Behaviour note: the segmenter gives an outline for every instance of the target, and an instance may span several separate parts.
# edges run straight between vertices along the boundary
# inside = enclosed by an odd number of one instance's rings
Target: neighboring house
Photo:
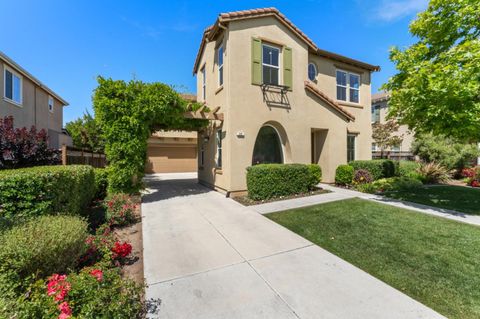
[[[49,138],[49,146],[56,149],[60,148],[62,144],[72,145],[72,141],[71,137],[67,135],[63,129],[63,107],[69,105],[66,101],[41,82],[10,58],[0,51],[0,88],[1,92],[0,107],[0,117],[13,116],[15,127],[28,127],[35,126],[38,130],[43,129],[47,131]]]
[[[411,151],[411,145],[414,139],[413,133],[409,131],[408,127],[405,125],[401,125],[395,135],[398,136],[403,136],[403,140],[401,144],[386,150],[384,156],[387,156],[393,159],[415,159]],[[380,92],[372,95],[371,108],[371,119],[372,123],[385,123],[388,112],[388,101],[390,97],[388,93],[384,92]],[[372,158],[379,158],[381,155],[381,149],[372,141]]]
[[[197,172],[197,132],[175,131],[157,131],[147,141],[148,145],[147,150],[147,159],[145,169],[146,173]],[[195,102],[197,96],[190,94],[182,94],[183,98],[188,101]]]
[[[333,182],[337,166],[355,159],[371,159],[371,127],[370,123],[371,73],[379,70],[379,67],[320,49],[303,33],[275,8],[268,8],[225,13],[220,15],[214,24],[205,30],[192,72],[197,75],[197,100],[214,109],[210,115],[211,125],[198,135],[199,163],[198,177],[200,182],[232,195],[246,192],[246,168],[257,163],[318,163],[323,169],[323,182]]]

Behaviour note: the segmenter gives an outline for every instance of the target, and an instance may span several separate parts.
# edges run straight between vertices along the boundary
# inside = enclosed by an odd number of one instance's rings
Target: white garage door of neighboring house
[[[146,173],[159,173],[182,172],[197,172],[197,151],[195,145],[181,145],[177,146],[155,145],[149,145],[147,149],[147,154]]]

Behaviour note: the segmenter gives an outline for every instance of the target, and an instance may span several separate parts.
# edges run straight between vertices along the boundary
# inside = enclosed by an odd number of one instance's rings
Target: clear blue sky
[[[97,75],[128,80],[134,77],[147,82],[158,81],[183,87],[182,91],[195,92],[195,79],[192,75],[192,68],[204,27],[213,23],[219,13],[261,7],[277,7],[321,48],[381,66],[383,71],[373,74],[372,92],[376,91],[396,71],[388,59],[388,50],[392,45],[405,46],[414,42],[408,32],[408,25],[415,15],[426,7],[427,0],[290,0],[272,1],[234,0],[175,1],[89,0],[75,1],[53,0],[18,0],[12,1],[0,0],[0,10],[3,14],[0,20],[0,49],[69,102],[70,106],[64,108],[64,123],[77,118],[87,109],[92,110],[91,97]]]

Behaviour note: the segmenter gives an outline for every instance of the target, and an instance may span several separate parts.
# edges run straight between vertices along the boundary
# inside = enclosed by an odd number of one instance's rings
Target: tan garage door
[[[157,173],[180,172],[193,172],[197,171],[197,154],[195,146],[155,146],[149,145],[147,151],[146,173]]]

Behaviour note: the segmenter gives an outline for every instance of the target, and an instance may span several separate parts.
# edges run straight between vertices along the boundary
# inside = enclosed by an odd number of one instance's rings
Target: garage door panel
[[[146,172],[149,173],[183,172],[192,172],[197,171],[197,152],[195,146],[179,146],[175,147],[167,146],[149,146],[147,150],[147,155]]]

